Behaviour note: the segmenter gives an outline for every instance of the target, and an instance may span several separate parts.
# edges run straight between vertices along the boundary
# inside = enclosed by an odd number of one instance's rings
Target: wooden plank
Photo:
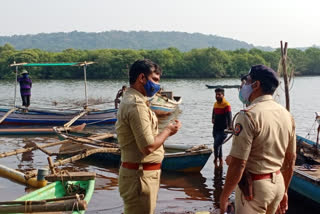
[[[6,113],[0,120],[0,124],[12,113],[17,109],[15,107],[13,108]]]
[[[88,110],[85,110],[79,114],[72,119],[68,122],[64,124],[64,127],[69,127],[77,120],[83,116],[88,113]]]
[[[72,181],[76,180],[79,181],[83,181],[95,179],[96,175],[96,173],[94,172],[69,172],[65,174],[61,174],[49,175],[45,177],[46,180],[51,182],[58,181]]]

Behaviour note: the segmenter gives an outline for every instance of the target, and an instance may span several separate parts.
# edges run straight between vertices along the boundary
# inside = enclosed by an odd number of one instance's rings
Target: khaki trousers
[[[119,191],[124,203],[124,214],[153,214],[155,210],[158,192],[159,191],[161,170],[137,170],[127,169],[120,166],[119,175]]]
[[[274,214],[277,209],[279,204],[283,198],[285,190],[285,187],[283,177],[281,173],[277,175],[274,172],[272,178],[253,181],[253,191],[254,199],[248,202],[237,185],[236,191],[236,195],[235,208],[236,214]]]

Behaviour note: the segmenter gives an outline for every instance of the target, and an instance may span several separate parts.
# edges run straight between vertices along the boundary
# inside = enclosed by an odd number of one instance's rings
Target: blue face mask
[[[243,85],[239,92],[239,98],[242,103],[248,105],[250,104],[249,98],[253,90],[252,87],[253,82],[252,84],[248,85],[244,84],[246,85]]]
[[[160,85],[155,83],[150,80],[147,80],[147,82],[144,86],[144,88],[146,91],[148,97],[151,97],[160,90]]]

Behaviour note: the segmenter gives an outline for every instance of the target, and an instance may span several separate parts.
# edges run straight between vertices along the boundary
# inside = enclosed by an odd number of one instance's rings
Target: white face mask
[[[242,103],[248,105],[250,104],[249,98],[252,93],[253,89],[252,88],[252,84],[255,84],[253,83],[249,85],[246,84],[242,86],[239,92],[239,98]]]

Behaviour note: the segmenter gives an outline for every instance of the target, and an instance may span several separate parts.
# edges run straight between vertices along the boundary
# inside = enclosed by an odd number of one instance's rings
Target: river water
[[[220,169],[214,169],[212,155],[200,173],[193,174],[173,173],[163,172],[156,211],[156,213],[190,213],[204,210],[215,212],[218,204],[219,197],[227,169],[227,165]],[[161,83],[165,90],[171,90],[176,95],[182,96],[183,101],[175,115],[181,121],[183,125],[180,131],[169,139],[166,143],[193,145],[205,144],[212,147],[212,133],[211,114],[214,101],[214,90],[206,88],[205,84],[214,85],[229,85],[240,84],[238,79],[193,79],[189,80],[162,80]],[[67,169],[82,171],[93,171],[97,173],[95,191],[86,213],[121,213],[123,209],[122,201],[118,193],[117,179],[118,175],[118,167],[108,163],[92,163],[79,161],[75,163],[66,165]],[[320,111],[320,77],[296,77],[290,90],[291,98],[291,111],[296,121],[298,135],[306,136],[310,131],[311,135],[315,133],[314,120],[316,111]],[[33,80],[31,107],[69,108],[84,103],[84,81],[69,81],[64,80],[40,81]],[[90,102],[104,102],[99,107],[112,108],[115,95],[122,85],[128,84],[125,80],[97,80],[88,82],[88,93]],[[38,151],[35,151],[21,155],[0,159],[0,164],[16,169],[24,170],[41,167],[47,165],[46,155]],[[57,141],[57,136],[22,136],[8,137],[0,136],[0,152],[10,151],[15,149],[24,147],[33,142],[40,144]],[[12,200],[33,190],[24,186],[0,177],[0,201]],[[320,206],[290,191],[289,211],[286,213],[314,213]],[[2,105],[13,105],[14,87],[13,82],[1,80],[0,85],[0,99]],[[238,98],[238,89],[226,89],[225,94],[226,99],[231,103],[233,114],[243,108]],[[284,103],[282,86],[280,88],[275,99],[282,104]],[[231,144],[231,140],[223,146],[224,157],[228,154]],[[91,127],[95,129],[113,131],[112,125],[104,127]],[[166,123],[170,118],[161,119],[162,124]],[[20,96],[17,96],[17,105],[21,103]]]

